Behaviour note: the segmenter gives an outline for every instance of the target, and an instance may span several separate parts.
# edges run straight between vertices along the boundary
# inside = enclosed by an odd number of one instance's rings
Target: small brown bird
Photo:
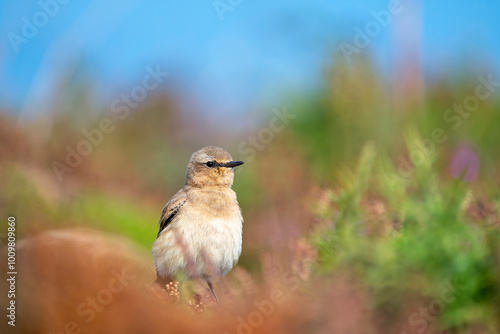
[[[170,200],[163,209],[159,223],[159,231],[153,246],[153,253],[157,274],[156,282],[163,286],[168,283],[174,281],[176,275],[180,274],[187,279],[205,279],[217,303],[218,299],[212,284],[214,278],[226,275],[238,261],[242,247],[242,226],[243,220],[236,194],[231,188],[234,178],[234,167],[242,165],[243,161],[233,161],[231,155],[223,149],[215,146],[208,146],[192,154],[187,168],[186,183]]]

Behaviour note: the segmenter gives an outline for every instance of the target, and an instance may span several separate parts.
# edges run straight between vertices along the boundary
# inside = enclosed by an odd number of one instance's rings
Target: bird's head
[[[186,184],[192,186],[198,187],[211,186],[224,186],[231,187],[234,179],[234,172],[233,168],[244,163],[241,161],[233,161],[231,155],[222,148],[214,146],[208,146],[193,153],[188,165],[187,170]]]

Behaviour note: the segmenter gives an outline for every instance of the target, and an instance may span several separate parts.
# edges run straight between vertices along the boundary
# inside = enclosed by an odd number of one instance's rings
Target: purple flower
[[[463,174],[463,179],[468,182],[473,182],[477,179],[479,171],[479,160],[478,155],[469,145],[465,144],[460,144],[454,151],[452,155],[452,159],[449,170],[451,175],[455,178],[460,178]]]

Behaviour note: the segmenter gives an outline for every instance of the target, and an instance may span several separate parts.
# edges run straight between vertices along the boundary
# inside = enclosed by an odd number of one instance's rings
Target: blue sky
[[[64,0],[38,31],[15,51],[10,40],[14,34],[21,36],[26,19],[33,24],[36,15],[42,21],[44,5],[58,0],[22,1],[0,0],[0,107],[15,112],[42,112],[49,109],[63,76],[76,64],[85,64],[82,75],[92,82],[97,103],[104,109],[121,93],[140,83],[147,66],[159,66],[170,73],[166,89],[177,92],[208,113],[224,113],[233,115],[279,103],[283,95],[310,90],[320,84],[323,72],[342,42],[352,43],[355,36],[354,27],[362,28],[373,19],[371,12],[386,9],[389,1],[292,0],[288,1],[241,0],[221,0],[233,9],[224,12],[223,21],[214,7],[215,1],[156,1],[124,0],[120,1]],[[495,0],[471,1],[461,0],[423,1],[399,0],[405,10],[397,20],[404,23],[412,20],[411,12],[421,6],[421,52],[425,73],[432,76],[461,70],[461,63],[475,60],[479,66],[493,68],[497,73],[500,66],[500,2]],[[393,53],[391,36],[400,28],[395,22],[381,30],[361,53],[372,54],[383,73],[390,70]],[[410,28],[408,42],[412,41]]]

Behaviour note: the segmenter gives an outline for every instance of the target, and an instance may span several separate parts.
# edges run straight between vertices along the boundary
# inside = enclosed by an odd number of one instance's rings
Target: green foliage
[[[143,204],[133,202],[129,199],[122,198],[116,195],[87,190],[69,198],[63,198],[65,194],[57,193],[52,184],[47,182],[53,175],[40,174],[40,171],[24,169],[17,169],[12,166],[4,166],[0,171],[0,179],[5,188],[9,190],[8,194],[4,191],[7,196],[2,196],[2,209],[4,216],[11,215],[16,216],[18,236],[23,237],[30,227],[33,232],[38,228],[43,229],[48,225],[54,228],[62,228],[75,227],[92,228],[115,233],[125,236],[148,249],[150,249],[157,233],[160,210],[144,208]]]
[[[79,226],[84,226],[112,232],[125,236],[150,250],[152,244],[155,239],[158,228],[157,224],[161,211],[147,210],[127,200],[112,197],[92,192],[88,192],[81,195],[79,199],[75,201],[73,206],[65,208],[70,216],[77,221]]]
[[[498,268],[500,233],[499,228],[473,221],[465,215],[468,204],[475,195],[470,185],[458,180],[448,179],[439,183],[434,158],[429,158],[417,166],[409,177],[398,177],[391,183],[385,175],[397,171],[396,166],[391,165],[387,156],[378,153],[371,142],[364,147],[356,171],[346,170],[342,172],[342,183],[337,193],[331,197],[331,206],[338,208],[332,215],[334,225],[315,234],[312,238],[318,250],[320,259],[319,269],[324,272],[349,271],[369,288],[374,297],[371,306],[377,309],[391,310],[396,314],[402,310],[394,306],[404,304],[406,298],[421,296],[428,300],[439,299],[448,282],[457,288],[454,301],[445,304],[443,314],[436,320],[443,329],[457,329],[467,325],[482,324],[498,325],[495,310],[500,309],[500,277]],[[382,217],[374,217],[367,213],[362,200],[372,197],[381,198],[386,208]],[[415,149],[414,145],[421,137],[413,128],[406,133],[408,151]],[[372,224],[389,225],[389,229],[379,234],[370,234]],[[429,306],[427,301],[421,306]]]

